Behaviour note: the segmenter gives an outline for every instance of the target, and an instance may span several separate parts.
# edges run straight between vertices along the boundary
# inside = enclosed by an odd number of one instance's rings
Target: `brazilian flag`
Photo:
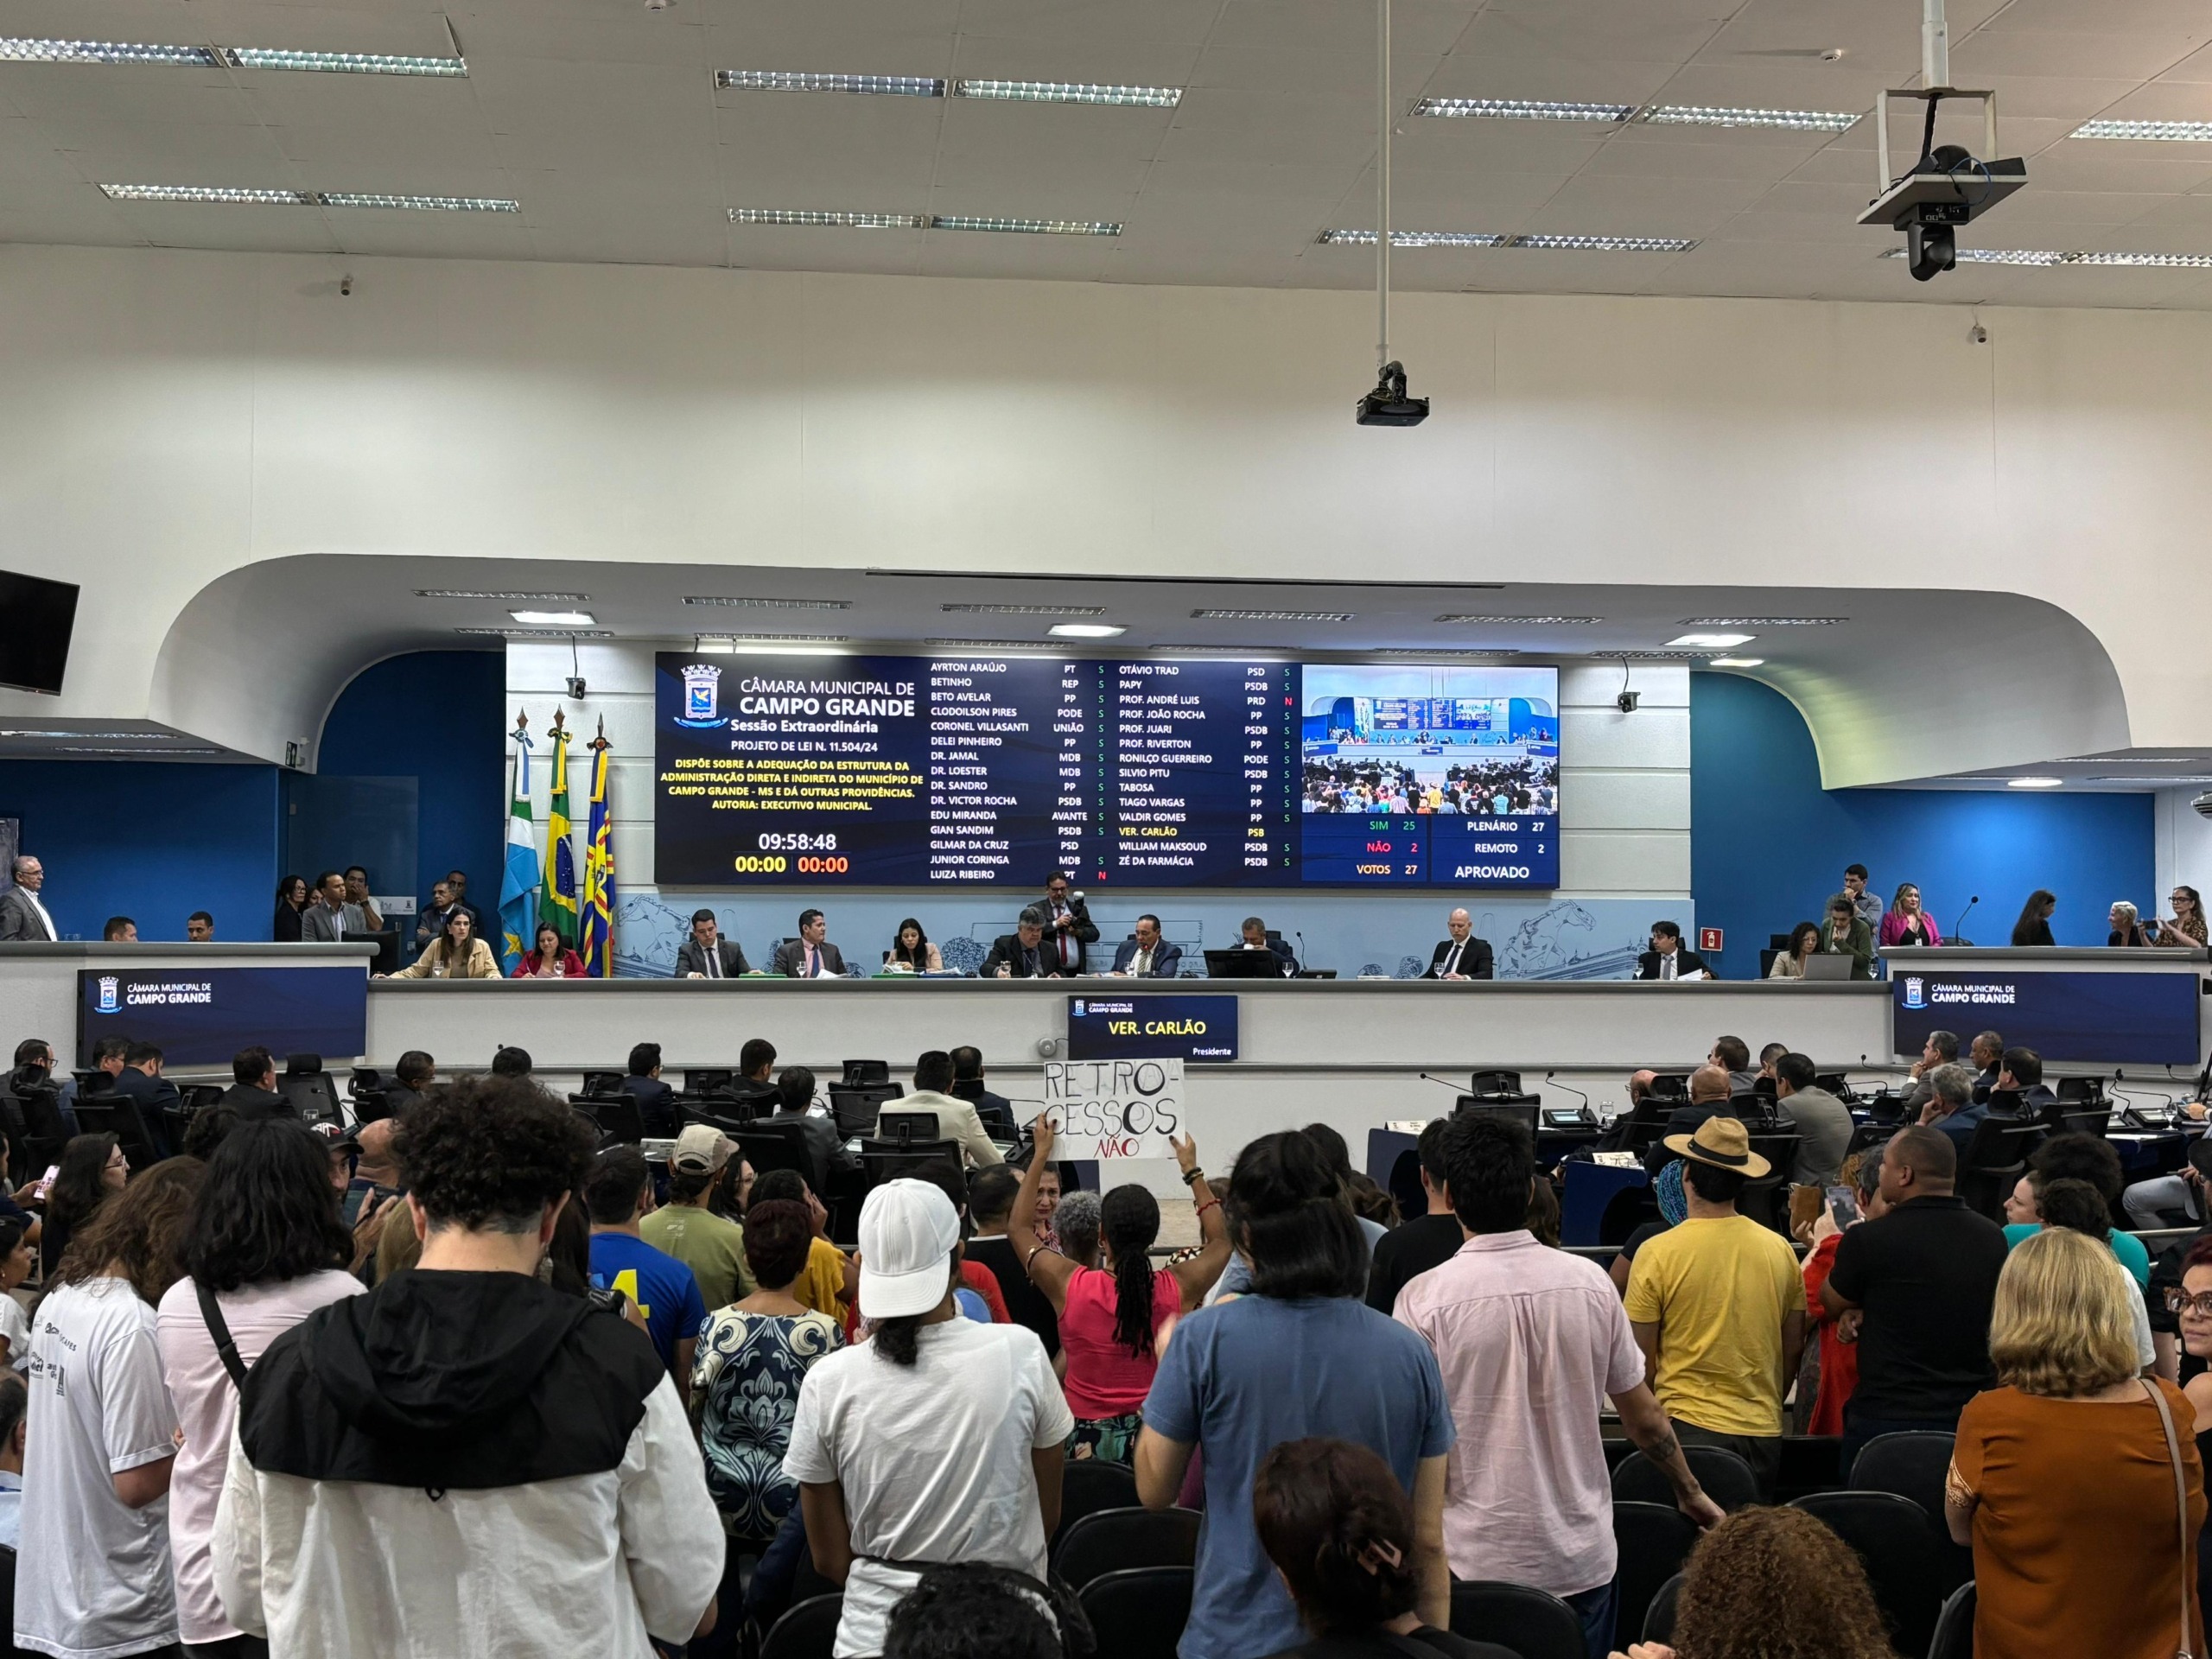
[[[577,939],[578,901],[577,872],[573,847],[566,760],[570,734],[556,724],[550,734],[553,745],[551,798],[549,813],[548,854],[539,904],[539,922],[551,924],[558,931],[563,948],[573,948]]]

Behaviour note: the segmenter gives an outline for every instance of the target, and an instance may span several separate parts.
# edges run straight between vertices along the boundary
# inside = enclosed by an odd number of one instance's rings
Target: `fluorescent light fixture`
[[[1681,253],[1697,247],[1697,239],[1595,235],[1542,234],[1514,235],[1506,245],[1521,248],[1617,252],[1649,252]]]
[[[1363,655],[1376,658],[1448,661],[1494,660],[1513,654],[1509,652],[1470,650],[1449,648],[1422,647],[1419,648],[1379,648],[1368,651]]]
[[[1541,615],[1515,615],[1484,613],[1446,613],[1436,616],[1434,621],[1442,624],[1466,624],[1513,626],[1573,626],[1592,625],[1603,621],[1602,618],[1588,615],[1546,614]]]
[[[512,639],[612,639],[615,637],[612,630],[578,628],[515,626],[512,627],[460,626],[452,630],[458,635],[498,637]]]
[[[1691,661],[1707,654],[1701,652],[1650,649],[1605,651],[1586,653],[1591,659],[1604,661]]]
[[[1037,640],[970,639],[933,638],[925,639],[920,643],[933,650],[973,653],[1013,652],[1036,653],[1051,652],[1057,649]]]
[[[2186,269],[2212,269],[2212,255],[2126,251],[1959,248],[1955,253],[1956,263],[2045,267],[2069,265]],[[1878,257],[1885,258],[1903,258],[1903,247],[1891,247]]]
[[[1106,609],[1103,606],[1009,603],[944,603],[939,608],[945,613],[976,614],[1042,615],[1077,617],[1104,615]]]
[[[1106,624],[1065,622],[1052,625],[1047,632],[1056,637],[1071,639],[1097,639],[1118,637],[1128,631],[1124,626]]]
[[[1708,666],[1718,668],[1750,668],[1763,665],[1765,659],[1753,657],[1717,656],[1709,659]]]
[[[241,68],[466,79],[468,70],[464,58],[346,53],[295,49],[216,46],[212,50],[229,67]]]
[[[0,728],[0,739],[65,739],[101,741],[125,740],[163,742],[176,741],[179,734],[163,732],[114,731],[80,731],[54,729]]]
[[[1356,613],[1342,612],[1304,611],[1276,609],[1206,608],[1194,610],[1190,613],[1194,620],[1245,620],[1342,623],[1354,620]]]
[[[1681,620],[1681,626],[1703,628],[1723,628],[1808,626],[1832,626],[1847,622],[1848,618],[1837,616],[1800,615],[1796,616],[1701,616]]]
[[[952,84],[957,96],[976,99],[1165,108],[1177,107],[1184,92],[1181,87],[968,79],[963,77]]]
[[[2064,781],[2062,778],[2045,776],[2024,776],[2006,779],[2006,787],[2018,789],[2043,789],[2057,788],[2063,786]]]
[[[734,207],[728,210],[731,222],[744,225],[810,226],[854,228],[922,228],[929,222],[926,215],[846,211]]]
[[[2141,120],[2100,118],[2086,122],[2069,135],[2070,138],[2087,139],[2199,142],[2212,142],[2212,122],[2183,120]]]
[[[582,593],[557,592],[416,589],[414,596],[429,599],[458,600],[486,600],[514,602],[556,602],[581,603],[588,601],[589,595]]]
[[[1418,101],[1411,112],[1415,116],[1443,118],[1488,118],[1537,120],[1596,122],[1617,124],[1625,121],[1634,111],[1634,105],[1584,102],[1441,97],[1424,97]]]
[[[774,71],[725,69],[715,73],[717,88],[733,90],[821,92],[941,98],[946,95],[947,83],[943,78],[849,73],[820,73]]]
[[[1292,647],[1280,645],[1243,645],[1213,644],[1162,644],[1152,647],[1153,655],[1212,656],[1233,657],[1240,660],[1268,660],[1288,658],[1294,654]]]
[[[852,607],[852,601],[842,599],[736,597],[694,595],[686,597],[683,602],[688,606],[756,609],[795,609],[846,610]]]
[[[928,227],[944,231],[1116,237],[1122,233],[1122,224],[1116,222],[957,215],[931,215]]]
[[[2206,757],[2145,757],[2125,755],[2066,757],[2053,763],[2065,765],[2124,765],[2133,766],[2174,766],[2196,767],[2206,765]]]
[[[64,746],[57,752],[67,754],[151,757],[156,755],[162,759],[183,757],[213,757],[227,753],[220,749],[204,747],[156,751],[106,747],[78,747]]]
[[[1748,642],[1756,636],[1749,633],[1732,632],[1694,632],[1682,634],[1665,643],[1669,648],[1688,648],[1707,650],[1726,650]]]
[[[829,644],[774,644],[734,643],[727,647],[727,654],[805,657],[850,655],[849,650],[843,646]]]
[[[595,616],[585,611],[562,611],[515,610],[509,613],[516,622],[530,626],[563,627],[588,627],[595,625]]]
[[[1494,247],[1503,245],[1506,239],[1503,235],[1482,232],[1392,230],[1391,241],[1393,248],[1465,247]],[[1323,245],[1373,247],[1378,238],[1374,230],[1331,229],[1323,231],[1317,240]]]
[[[709,648],[704,642],[718,642],[732,649],[746,646],[826,647],[849,645],[849,636],[773,632],[721,633],[700,636],[702,649]]]
[[[2212,255],[2147,253],[2120,251],[2085,251],[2067,255],[2063,264],[2090,266],[2198,269],[2212,268]]]
[[[1662,105],[1640,111],[1634,118],[1642,124],[1730,128],[1748,127],[1836,134],[1848,130],[1861,118],[1865,111],[1834,111],[1764,108]]]
[[[205,47],[55,39],[0,38],[0,61],[173,67],[217,67],[214,51]]]
[[[2173,785],[2200,785],[2212,782],[2212,774],[2201,775],[2172,775],[2133,777],[2122,775],[2093,775],[2085,780],[2091,783],[2134,785],[2160,786]]]
[[[101,183],[99,188],[111,200],[177,203],[403,209],[454,212],[519,213],[519,202],[512,200],[388,194],[345,192],[322,193],[252,188]]]

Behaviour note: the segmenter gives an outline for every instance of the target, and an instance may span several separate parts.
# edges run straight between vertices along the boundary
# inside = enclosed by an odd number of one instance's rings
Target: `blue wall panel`
[[[0,816],[22,819],[22,849],[39,857],[48,873],[43,899],[62,937],[97,940],[108,916],[130,915],[145,940],[183,940],[186,915],[203,907],[216,916],[218,939],[243,942],[267,939],[276,875],[277,770],[270,766],[171,763],[10,760],[0,763]]]
[[[1801,920],[1815,920],[1848,862],[1864,863],[1885,905],[1897,883],[1914,880],[1946,937],[1971,896],[1981,896],[1963,931],[1979,944],[2005,944],[2028,893],[2041,886],[2060,895],[2052,930],[2059,944],[2102,945],[2108,904],[2125,898],[2149,911],[2154,894],[2153,798],[2147,794],[1878,790],[1823,791],[1810,731],[1794,706],[1778,692],[1741,676],[1701,672],[1692,675],[1692,861],[1697,922],[1726,929],[1727,948],[1719,965],[1725,977],[1756,976],[1760,948]]]
[[[422,652],[389,659],[365,670],[346,687],[326,722],[317,755],[319,774],[418,778],[419,811],[413,890],[419,900],[427,901],[430,883],[456,867],[468,873],[472,903],[495,909],[504,863],[502,803],[505,786],[504,656],[495,652]],[[380,892],[406,891],[408,877],[378,870],[373,875]]]

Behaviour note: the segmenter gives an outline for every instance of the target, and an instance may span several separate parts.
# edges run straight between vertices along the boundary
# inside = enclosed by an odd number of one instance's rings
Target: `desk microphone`
[[[1457,1095],[1464,1095],[1469,1091],[1458,1084],[1423,1072],[1417,1074],[1420,1078],[1451,1089]]]
[[[1302,931],[1294,930],[1294,937],[1297,939],[1299,946],[1298,957],[1301,969],[1306,966],[1306,949],[1303,939]]]
[[[1979,895],[1972,895],[1968,904],[1961,912],[1955,924],[1951,939],[1953,943],[1961,943],[1958,937],[1961,929],[1967,915],[1979,902]]]
[[[1557,1083],[1556,1071],[1548,1071],[1545,1075],[1546,1085],[1554,1085],[1576,1094],[1581,1102],[1585,1115],[1594,1118],[1594,1113],[1589,1096],[1583,1091],[1573,1085]]]

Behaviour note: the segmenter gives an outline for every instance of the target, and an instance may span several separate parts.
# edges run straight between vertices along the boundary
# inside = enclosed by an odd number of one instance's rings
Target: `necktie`
[[[1150,971],[1151,961],[1151,953],[1149,950],[1141,950],[1132,964],[1134,973],[1135,976],[1147,976]]]
[[[1443,975],[1447,976],[1457,972],[1459,958],[1463,945],[1462,942],[1455,941],[1448,956],[1442,970]]]
[[[810,944],[807,947],[805,963],[805,976],[810,977],[818,976],[816,949]]]
[[[1038,952],[1033,949],[1024,949],[1024,963],[1028,976],[1039,976],[1039,961]]]
[[[1072,966],[1074,943],[1071,930],[1056,931],[1057,945],[1059,962],[1063,967]],[[1056,920],[1071,913],[1065,907],[1058,907],[1055,912]]]
[[[1676,977],[1676,957],[1672,952],[1662,956],[1661,978],[1671,981]]]
[[[719,952],[719,940],[709,943],[705,948],[706,977],[717,978],[721,976],[721,965]]]

